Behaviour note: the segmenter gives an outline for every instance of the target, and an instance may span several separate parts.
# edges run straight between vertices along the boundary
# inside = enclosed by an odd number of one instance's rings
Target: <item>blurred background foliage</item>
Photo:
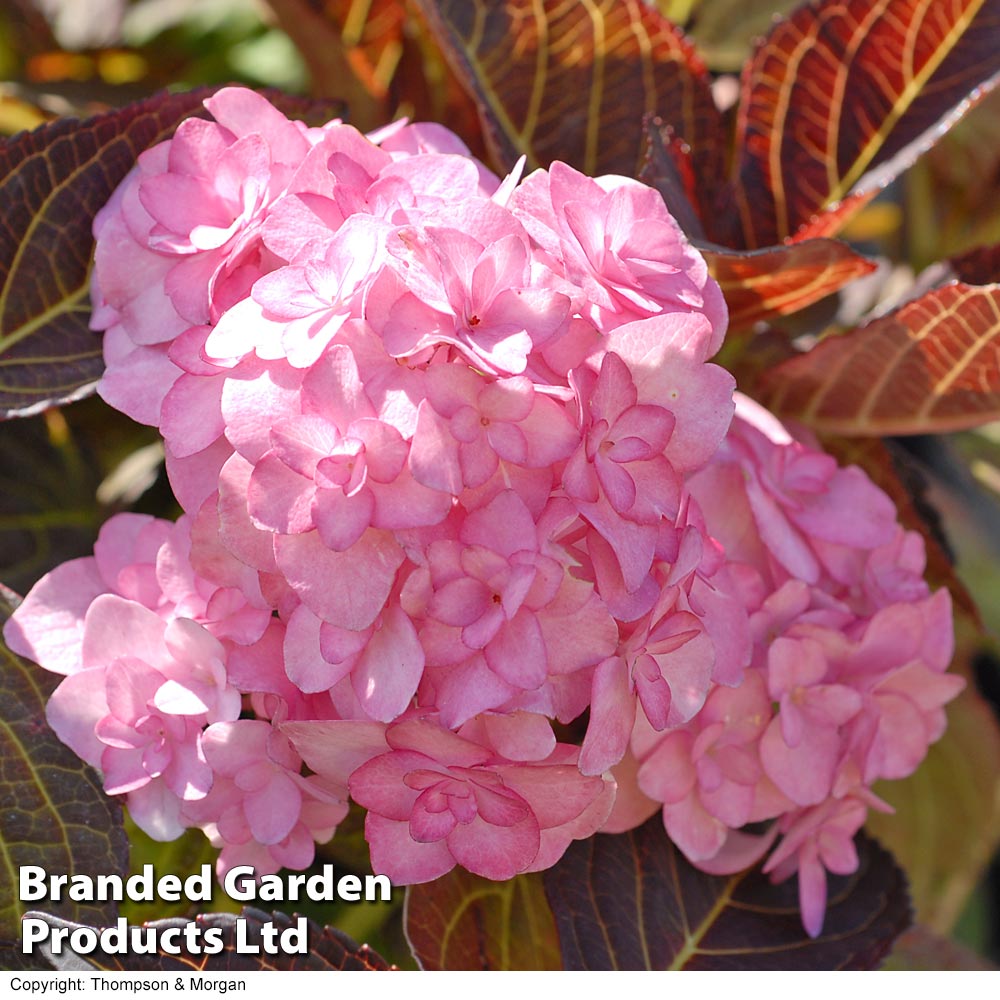
[[[0,135],[9,135],[61,115],[83,116],[163,90],[229,81],[348,101],[350,121],[365,130],[402,115],[445,122],[485,157],[474,103],[456,81],[412,5],[401,0],[4,0],[0,5]],[[159,437],[91,397],[60,410],[0,425],[0,580],[22,594],[52,565],[90,552],[101,522],[126,507],[169,518],[179,514],[164,475]],[[995,726],[967,718],[989,710],[972,700],[955,704],[952,727],[968,722],[969,738],[934,749],[916,784],[885,793],[901,815],[877,818],[871,831],[891,839],[913,883],[921,923],[994,961],[1000,961],[1000,874],[987,865],[1000,833],[1000,739]],[[842,237],[881,262],[876,274],[854,283],[835,301],[812,307],[847,326],[870,308],[891,300],[931,263],[1000,240],[1000,89],[982,102],[921,160],[851,222]],[[945,437],[905,439],[900,445],[927,482],[927,498],[939,511],[961,575],[980,607],[985,632],[969,630],[961,638],[962,655],[994,710],[1000,702],[1000,666],[994,639],[1000,632],[1000,424]],[[736,98],[735,76],[755,41],[775,17],[796,5],[784,0],[645,0],[688,31],[713,74],[716,103],[724,107]],[[398,963],[407,955],[399,906],[298,907],[370,944]],[[131,829],[134,869],[151,860],[164,870],[188,870],[213,856],[200,832],[164,846]],[[365,871],[368,857],[356,811],[322,856],[343,871]],[[970,755],[982,779],[962,788],[949,781],[951,754]],[[913,968],[930,947],[924,928],[898,948],[897,964]],[[958,817],[972,814],[986,834],[970,844]],[[135,921],[177,915],[134,905],[126,914]],[[905,823],[912,834],[902,849],[892,823]],[[939,859],[958,856],[963,862],[941,871]],[[815,330],[818,319],[809,313],[794,319]],[[215,909],[234,909],[220,893]]]

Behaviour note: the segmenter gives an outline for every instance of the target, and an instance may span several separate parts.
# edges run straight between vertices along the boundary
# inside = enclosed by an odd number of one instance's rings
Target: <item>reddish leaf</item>
[[[950,276],[968,284],[983,285],[1000,282],[1000,243],[977,247],[945,262]]]
[[[738,178],[735,205],[746,246],[768,246],[795,234],[815,216],[852,198],[852,210],[903,170],[997,82],[1000,71],[1000,0],[848,0],[838,3],[815,0],[776,24],[745,70],[737,132]],[[848,213],[842,212],[809,228],[808,235],[829,235]],[[731,233],[718,241],[729,244],[740,235]]]
[[[822,935],[810,940],[800,925],[795,879],[774,887],[758,870],[730,877],[709,876],[690,866],[668,840],[658,815],[639,828],[617,836],[601,835],[571,844],[562,860],[545,874],[545,886],[556,920],[566,970],[760,969],[865,969],[875,967],[911,920],[905,878],[888,853],[863,835],[858,840],[860,869],[849,878],[830,877],[828,905]]]
[[[385,86],[394,71],[402,41],[403,5],[390,0],[268,0],[268,5],[281,28],[288,34],[308,68],[313,93],[346,100],[352,123],[364,129],[371,129],[384,123],[390,112],[385,100]]]
[[[730,329],[746,328],[759,321],[799,311],[840,289],[852,280],[876,270],[875,263],[857,254],[844,243],[829,239],[813,239],[799,243],[777,246],[755,251],[729,251],[722,248],[701,247],[712,274],[721,285],[729,310]]]
[[[764,402],[781,416],[799,419],[821,432],[871,436],[954,431],[1000,418],[1000,285],[974,286],[956,283],[929,292],[893,312],[847,334],[826,339],[814,349],[779,366],[763,379]]]
[[[695,208],[699,203],[698,186],[692,167],[689,148],[659,116],[647,116],[645,123],[645,141],[638,179],[658,190],[671,214],[691,239],[704,239],[704,228]]]
[[[504,882],[492,882],[457,868],[433,882],[412,886],[407,890],[405,916],[407,937],[414,955],[424,970],[551,970],[560,968],[560,958],[555,926],[545,895],[540,874],[526,874]]]
[[[562,0],[416,0],[457,73],[480,104],[486,132],[494,144],[498,162],[509,167],[522,152],[531,168],[560,159],[589,174],[612,172],[634,176],[643,146],[642,116],[656,112],[692,148],[694,170],[706,186],[721,175],[723,131],[703,63],[679,30],[642,0],[596,0],[586,3],[567,3]]]
[[[159,948],[155,954],[113,954],[98,950],[78,954],[66,945],[58,954],[44,941],[37,946],[53,969],[65,971],[111,970],[132,972],[191,971],[195,972],[308,971],[387,971],[391,966],[366,944],[360,945],[338,930],[307,920],[307,951],[302,954],[281,951],[277,954],[265,953],[262,926],[270,922],[280,936],[287,928],[296,927],[296,920],[281,912],[269,914],[246,906],[238,916],[230,913],[200,915],[193,921],[177,918],[155,921],[142,925],[156,930],[157,936],[168,928],[183,928],[193,923],[203,932],[212,927],[222,931],[223,949],[213,954],[190,952],[186,949],[187,940],[184,934],[173,936],[182,954],[170,954]],[[31,912],[25,916],[43,920],[53,928],[77,928],[82,925],[69,923],[44,912]],[[236,951],[238,921],[245,921],[243,941],[260,949],[260,954]]]
[[[20,866],[39,865],[51,874],[127,874],[128,850],[120,805],[104,796],[99,775],[58,740],[45,721],[45,704],[59,678],[17,657],[0,640],[0,695],[3,723],[0,727],[0,797],[2,821],[0,844],[0,930],[0,968],[14,968],[22,966],[19,920],[24,909],[13,881]],[[111,923],[117,915],[117,905],[64,900],[53,906],[54,913],[69,919]],[[0,594],[0,626],[9,616],[13,607],[6,594]]]
[[[347,59],[356,76],[374,97],[384,97],[396,65],[401,56],[404,42],[404,28],[407,16],[405,7],[396,0],[325,0],[322,4],[325,17],[340,27],[341,41],[347,53]]]

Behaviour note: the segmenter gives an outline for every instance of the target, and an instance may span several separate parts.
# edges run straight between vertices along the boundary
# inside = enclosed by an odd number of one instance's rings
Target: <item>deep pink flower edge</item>
[[[926,587],[922,539],[900,527],[891,501],[856,468],[845,468],[734,389],[732,376],[709,361],[721,345],[727,315],[720,290],[655,191],[625,177],[587,178],[566,165],[497,179],[444,127],[395,123],[368,137],[337,120],[317,129],[287,119],[258,94],[232,87],[205,102],[213,120],[187,120],[172,139],[147,151],[95,221],[94,327],[105,331],[104,399],[165,436],[169,479],[186,514],[175,524],[123,513],[104,524],[93,556],[63,564],[38,582],[4,628],[11,649],[64,676],[47,712],[56,734],[97,769],[145,831],[163,840],[199,826],[220,850],[218,871],[252,863],[260,874],[308,866],[354,801],[364,808],[373,867],[401,884],[433,880],[457,865],[494,880],[551,867],[574,839],[630,829],[659,810],[669,837],[695,866],[727,874],[761,861],[776,881],[798,874],[803,924],[812,936],[822,930],[827,874],[856,869],[853,838],[871,808],[886,809],[871,785],[911,774],[946,726],[943,707],[963,686],[947,669],[954,635],[948,593]]]

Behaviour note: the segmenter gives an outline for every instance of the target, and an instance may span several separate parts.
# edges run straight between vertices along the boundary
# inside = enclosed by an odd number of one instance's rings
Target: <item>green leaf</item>
[[[735,72],[740,69],[748,55],[753,42],[768,31],[777,15],[786,13],[798,5],[798,0],[687,0],[682,5],[673,0],[658,0],[657,5],[666,16],[672,16],[672,8],[689,7],[690,21],[680,21],[691,36],[709,67],[714,71]]]
[[[859,870],[849,877],[828,877],[828,903],[822,934],[811,940],[801,926],[795,879],[774,886],[757,870],[728,877],[710,876],[692,867],[670,843],[658,814],[638,828],[621,835],[601,835],[572,843],[561,861],[544,874],[545,886],[559,932],[564,968],[574,970],[865,969],[875,967],[911,920],[905,878],[888,853],[863,835],[858,840]]]
[[[414,955],[424,970],[553,970],[561,967],[555,926],[539,874],[525,874],[502,883],[481,878],[457,867],[448,874],[431,882],[408,887],[405,908],[406,933]]]
[[[97,950],[79,955],[67,946],[57,953],[43,941],[37,946],[52,968],[62,971],[110,970],[135,972],[316,971],[386,971],[391,967],[381,956],[364,944],[360,945],[338,930],[306,920],[304,925],[306,950],[302,953],[282,950],[277,954],[266,953],[262,929],[265,924],[273,924],[279,936],[297,925],[293,918],[281,912],[268,913],[246,906],[240,914],[216,913],[198,916],[194,921],[178,918],[159,920],[143,925],[159,935],[168,928],[184,928],[193,923],[203,932],[211,927],[221,931],[222,949],[210,954],[206,949],[195,952],[186,950],[187,940],[183,934],[176,936],[180,954],[168,953],[161,947],[152,955],[130,953],[123,955]],[[43,912],[31,912],[30,917],[44,920],[50,927],[76,930],[81,924],[63,920]],[[242,941],[259,949],[259,954],[236,951],[238,926],[241,920],[244,924]],[[200,942],[207,943],[210,939],[198,934]]]
[[[4,706],[0,726],[0,805],[3,821],[0,842],[0,968],[10,968],[21,959],[20,916],[32,906],[18,899],[19,866],[39,865],[49,874],[128,874],[128,847],[120,806],[104,795],[100,776],[58,740],[45,721],[45,704],[60,679],[21,659],[0,642],[0,700]],[[53,913],[65,919],[110,924],[118,913],[114,903],[96,904],[67,900],[50,905]],[[6,621],[14,608],[0,595],[0,622]]]
[[[167,842],[155,841],[126,816],[126,829],[130,846],[130,874],[140,874],[145,864],[152,864],[155,872],[175,874],[183,878],[199,872],[203,864],[210,864],[213,870],[219,853],[200,829],[190,828],[177,838]],[[132,924],[173,917],[191,917],[192,905],[183,895],[175,902],[169,903],[159,899],[144,901],[123,900],[119,913]],[[211,898],[201,904],[214,912],[239,912],[240,905],[225,893],[217,879],[211,879]]]

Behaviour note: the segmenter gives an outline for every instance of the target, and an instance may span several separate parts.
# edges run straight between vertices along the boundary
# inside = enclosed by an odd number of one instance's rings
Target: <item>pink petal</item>
[[[312,693],[327,690],[348,674],[355,658],[334,665],[321,655],[320,640],[322,622],[305,605],[300,605],[289,618],[283,645],[283,658],[287,676],[297,688],[306,693]]]
[[[275,774],[263,790],[247,795],[244,801],[244,810],[254,839],[263,844],[278,843],[287,837],[298,822],[302,801],[301,791],[289,775]]]
[[[106,746],[95,736],[95,725],[109,713],[106,694],[106,672],[103,668],[76,672],[66,677],[53,692],[46,706],[46,719],[56,735],[80,757],[98,768]]]
[[[536,615],[522,608],[497,634],[486,646],[484,652],[490,668],[509,683],[527,690],[532,690],[544,683],[547,675],[548,660],[543,636]]]
[[[167,656],[163,640],[166,622],[153,612],[140,605],[111,594],[96,597],[87,612],[82,647],[82,665],[87,668],[102,666],[122,657],[140,660],[154,668],[163,664]]]
[[[386,610],[352,673],[352,683],[363,708],[374,719],[388,723],[403,713],[416,692],[424,668],[424,653],[412,623],[403,610],[394,604]]]
[[[396,821],[369,811],[365,821],[365,836],[370,848],[372,868],[374,872],[387,875],[392,883],[402,885],[424,883],[438,878],[450,871],[455,865],[455,860],[445,840],[419,844],[410,835],[408,821]]]
[[[324,545],[317,532],[275,537],[275,555],[278,566],[303,603],[322,619],[334,625],[357,631],[368,627],[381,611],[391,590],[396,573],[404,558],[402,550],[389,533],[368,529],[352,547],[343,552],[334,552]]]
[[[69,674],[82,669],[82,643],[84,632],[84,618],[88,608],[95,598],[106,591],[107,587],[99,572],[94,558],[89,557],[66,562],[52,570],[36,583],[4,627],[4,638],[12,652],[33,660],[48,670],[63,674]]]
[[[371,523],[374,510],[374,498],[370,489],[364,488],[354,496],[347,496],[340,488],[315,490],[312,511],[312,519],[324,544],[336,552],[343,552],[351,548],[362,536]]]
[[[323,780],[342,792],[342,797],[346,797],[349,778],[364,764],[373,758],[387,753],[389,749],[384,737],[385,727],[375,722],[337,721],[300,721],[282,723],[281,730],[289,739],[308,767],[321,776]]]
[[[531,864],[538,852],[540,844],[540,831],[534,815],[529,813],[525,819],[511,826],[500,827],[489,824],[479,817],[466,825],[459,824],[447,838],[447,844],[456,862],[474,874],[498,881],[506,880],[523,871]]]
[[[586,775],[599,775],[621,761],[627,748],[635,718],[636,700],[630,688],[627,667],[620,657],[610,657],[599,664],[593,675],[589,724],[582,745],[579,762],[580,771]]]
[[[265,531],[286,534],[299,534],[314,528],[313,503],[317,492],[311,481],[294,471],[274,453],[267,453],[254,467],[246,491],[247,511],[255,528]]]

